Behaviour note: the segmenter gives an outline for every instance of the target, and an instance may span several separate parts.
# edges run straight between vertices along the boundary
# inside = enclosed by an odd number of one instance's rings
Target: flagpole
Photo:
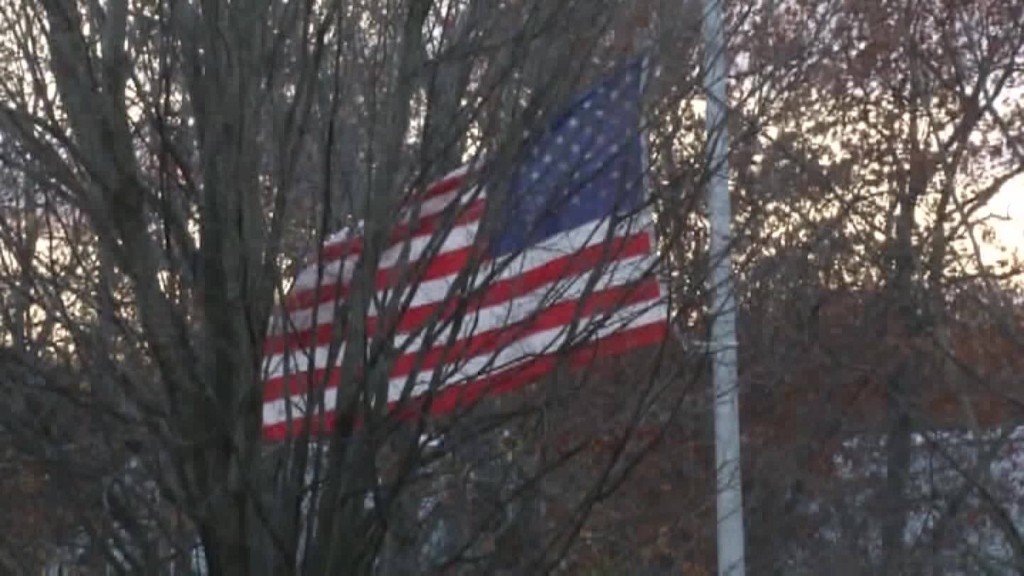
[[[716,469],[717,559],[719,576],[745,576],[744,531],[740,453],[740,435],[735,314],[736,305],[730,248],[731,240],[731,207],[728,182],[728,152],[729,142],[727,122],[726,64],[724,34],[722,27],[722,0],[703,0],[704,13],[702,22],[705,50],[706,125],[708,142],[709,177],[707,187],[707,196],[710,230],[710,277],[712,296],[711,352],[713,356],[712,371],[713,384]]]

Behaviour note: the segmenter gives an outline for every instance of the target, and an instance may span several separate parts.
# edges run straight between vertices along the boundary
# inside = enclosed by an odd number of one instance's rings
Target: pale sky
[[[1008,182],[989,204],[989,212],[1002,217],[1008,217],[1007,220],[993,221],[992,224],[996,231],[998,242],[1004,245],[1015,249],[1024,257],[1024,174]]]

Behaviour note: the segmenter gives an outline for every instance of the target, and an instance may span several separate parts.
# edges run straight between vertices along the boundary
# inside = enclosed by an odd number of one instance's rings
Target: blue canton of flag
[[[500,256],[519,252],[526,247],[589,221],[617,214],[631,214],[643,204],[642,151],[640,130],[643,60],[637,59],[583,94],[529,147],[527,155],[514,174],[505,204],[503,225],[491,245],[492,256]]]

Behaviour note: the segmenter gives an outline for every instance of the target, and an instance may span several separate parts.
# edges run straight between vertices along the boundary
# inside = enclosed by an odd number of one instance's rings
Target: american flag
[[[585,365],[598,356],[606,357],[662,342],[668,335],[668,307],[658,278],[650,212],[645,202],[640,124],[643,63],[638,61],[619,69],[579,96],[541,135],[525,145],[523,155],[504,176],[485,183],[480,171],[465,168],[454,171],[411,198],[390,236],[391,242],[381,253],[376,277],[377,295],[366,313],[367,349],[378,353],[367,365],[390,361],[387,400],[392,409],[404,406],[428,407],[432,413],[448,413],[471,405],[482,397],[517,389],[544,376],[560,364]],[[359,313],[341,307],[363,250],[359,229],[343,231],[325,242],[315,262],[300,271],[264,346],[263,434],[268,440],[283,439],[304,426],[315,431],[332,427],[339,386],[353,385],[339,381],[345,344],[337,341],[339,315]]]

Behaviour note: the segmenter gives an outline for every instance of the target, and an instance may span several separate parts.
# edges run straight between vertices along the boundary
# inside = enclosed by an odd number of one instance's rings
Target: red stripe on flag
[[[507,371],[466,385],[449,387],[434,394],[429,412],[436,415],[447,414],[470,407],[482,397],[508,393],[521,388],[552,371],[561,362],[567,361],[572,367],[581,368],[589,364],[597,357],[611,357],[620,355],[632,349],[662,343],[668,336],[668,326],[666,322],[659,322],[615,333],[570,353],[567,358],[562,358],[557,354],[549,354]],[[292,422],[283,422],[263,427],[264,440],[279,441],[300,433],[307,428],[307,422],[314,423],[309,429],[313,435],[319,435],[321,415],[317,414],[311,419],[299,418]],[[395,417],[409,419],[417,417],[428,398],[421,396],[401,406]],[[332,431],[336,412],[332,409],[322,416],[326,433]],[[393,409],[397,407],[397,403],[390,403]]]
[[[389,237],[389,246],[393,246],[415,238],[433,235],[438,228],[440,224],[447,224],[446,219],[452,216],[445,211],[439,213],[423,216],[413,223],[402,223],[395,225]],[[363,242],[361,237],[345,239],[325,245],[319,254],[320,261],[326,264],[342,259],[361,255],[363,248]],[[455,216],[453,226],[463,225],[479,220],[483,215],[485,208],[485,201],[482,197],[465,206],[459,208]],[[318,262],[314,257],[308,264],[314,265]]]
[[[660,290],[657,281],[652,280],[639,285],[629,285],[592,293],[583,301],[573,301],[563,302],[541,310],[531,317],[521,322],[472,335],[449,346],[442,340],[438,346],[423,354],[414,352],[405,354],[396,361],[391,373],[392,377],[409,375],[416,367],[418,361],[422,360],[420,370],[429,370],[446,363],[490,353],[495,353],[518,340],[560,326],[567,326],[577,318],[585,322],[591,316],[610,313],[615,309],[659,298]],[[594,322],[595,327],[600,324]]]
[[[478,293],[465,309],[470,312],[527,294],[559,279],[581,275],[609,261],[644,255],[650,253],[650,237],[646,232],[627,237],[616,237],[605,243],[585,248],[572,254],[551,260],[516,277],[495,282],[484,291]],[[291,333],[271,336],[265,341],[264,355],[280,354],[288,350],[307,349],[314,345],[324,345],[330,342],[333,327],[330,314],[324,314],[318,320],[319,326]],[[468,261],[472,248],[441,255],[430,264],[420,282],[457,273]],[[411,332],[421,327],[435,315],[440,302],[410,308],[402,314],[396,330],[401,333]],[[327,303],[345,295],[346,287],[335,285],[321,289],[319,302],[306,304],[306,308],[321,303]],[[459,301],[449,298],[443,304],[446,309],[438,318],[443,321],[459,310]],[[375,335],[377,324],[372,317],[368,322],[368,336]],[[392,271],[383,269],[378,275],[378,279],[389,277]],[[330,298],[323,298],[328,291]]]
[[[456,175],[452,176],[448,176],[428,186],[423,195],[425,199],[430,199],[447,193],[455,190],[461,186],[466,179],[466,174],[461,171]]]
[[[332,287],[337,285],[337,274],[328,274],[325,271],[319,292],[315,286],[295,291],[285,298],[285,306],[290,309],[307,306],[335,298],[330,294],[338,294],[337,288],[332,293]],[[360,237],[325,249],[322,255],[324,266],[343,259],[357,258],[362,252],[362,241]],[[405,231],[393,236],[389,249],[398,248],[406,241],[432,236],[439,223],[436,218],[434,221],[425,223],[409,237]],[[457,260],[456,252],[464,256],[462,262],[474,248],[465,248],[432,256],[431,260],[441,260],[438,266],[431,265],[427,271],[434,278],[445,274],[444,269],[441,265],[448,261]],[[480,205],[457,217],[451,227],[466,225],[478,221],[482,215],[483,206]],[[379,270],[375,281],[379,287],[392,284],[395,280],[391,277],[395,268]],[[443,247],[443,241],[434,249],[435,253]],[[312,267],[317,265],[315,260],[308,265]],[[447,257],[448,253],[454,256]]]
[[[407,376],[422,361],[419,371],[430,370],[450,360],[465,358],[496,352],[522,338],[563,325],[567,325],[575,318],[584,318],[618,308],[656,299],[660,294],[660,284],[653,278],[638,284],[622,286],[592,293],[582,302],[576,300],[560,303],[539,311],[533,316],[519,323],[479,333],[458,341],[449,347],[444,339],[426,353],[419,350],[408,351],[396,360],[389,377]],[[305,370],[266,380],[264,390],[264,402],[306,393],[310,382],[330,388],[338,386],[339,369],[335,368],[316,369],[311,373]]]
[[[429,264],[421,273],[412,278],[401,278],[400,268],[388,268],[379,270],[376,276],[376,286],[380,289],[394,286],[403,281],[408,282],[414,281],[421,282],[438,278],[455,273],[464,267],[473,253],[475,247],[469,247],[442,253],[432,258]],[[321,304],[332,302],[340,298],[344,298],[348,293],[348,286],[333,282],[329,284],[324,283],[318,292],[315,287],[298,291],[286,297],[286,308],[290,310],[309,308]]]

